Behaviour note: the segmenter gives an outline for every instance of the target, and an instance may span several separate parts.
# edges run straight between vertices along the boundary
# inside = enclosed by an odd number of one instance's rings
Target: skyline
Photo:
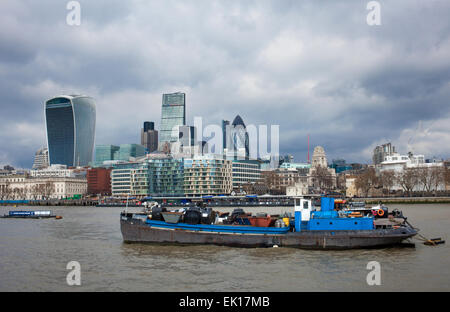
[[[186,124],[191,125],[195,116],[202,117],[209,124],[221,125],[221,120],[240,114],[247,124],[280,124],[280,155],[292,154],[296,162],[306,161],[308,132],[311,146],[324,146],[328,159],[343,158],[350,162],[371,162],[374,147],[391,141],[402,154],[408,153],[408,143],[415,153],[431,157],[447,158],[450,153],[450,39],[449,4],[443,1],[424,3],[417,1],[381,2],[381,26],[370,26],[366,24],[367,2],[353,1],[346,3],[304,1],[300,3],[289,1],[238,1],[231,3],[216,1],[167,1],[163,2],[81,1],[82,15],[81,26],[67,26],[65,2],[48,0],[39,2],[6,0],[0,3],[0,93],[1,97],[0,132],[0,165],[31,168],[35,152],[45,143],[44,101],[61,94],[85,94],[94,98],[97,104],[96,144],[113,144],[140,143],[140,131],[143,121],[154,120],[156,130],[160,129],[161,95],[176,92],[186,93]]]

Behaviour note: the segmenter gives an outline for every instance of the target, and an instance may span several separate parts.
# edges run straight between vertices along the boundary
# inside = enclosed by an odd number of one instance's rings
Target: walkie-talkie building
[[[178,92],[171,94],[163,94],[162,105],[161,122],[159,143],[170,142],[175,142],[179,140],[178,135],[179,131],[176,132],[176,136],[172,136],[172,131],[174,127],[181,126],[185,125],[186,118],[185,109],[185,93]]]
[[[48,100],[45,104],[45,110],[47,134],[47,139],[50,165],[55,164],[60,164],[70,166],[86,166],[92,162],[95,136],[96,114],[96,109],[94,100],[90,97],[78,95],[64,95]]]

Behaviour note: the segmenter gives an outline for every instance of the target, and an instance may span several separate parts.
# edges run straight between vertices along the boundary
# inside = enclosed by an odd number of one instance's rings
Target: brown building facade
[[[87,192],[91,195],[99,195],[97,194],[106,195],[111,195],[111,180],[110,176],[112,168],[92,168],[87,171],[87,179],[88,187]]]

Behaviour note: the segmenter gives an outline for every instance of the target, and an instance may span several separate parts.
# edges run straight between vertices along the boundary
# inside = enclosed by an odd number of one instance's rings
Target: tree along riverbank
[[[373,197],[369,198],[354,198],[351,200],[355,202],[359,201],[363,201],[367,204],[376,204],[381,203],[388,204],[425,204],[440,203],[444,204],[446,203],[450,203],[450,197]]]

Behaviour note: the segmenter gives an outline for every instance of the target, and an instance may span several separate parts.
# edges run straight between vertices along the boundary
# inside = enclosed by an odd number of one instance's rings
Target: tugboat
[[[411,227],[401,213],[388,218],[382,222],[372,214],[364,215],[359,212],[347,210],[336,210],[334,206],[334,198],[322,197],[320,211],[314,207],[312,199],[301,197],[294,199],[295,216],[290,218],[266,215],[257,217],[265,217],[267,222],[250,222],[252,216],[244,213],[242,209],[236,209],[231,215],[225,216],[212,211],[211,208],[195,207],[181,211],[177,211],[177,219],[170,215],[169,219],[165,221],[164,212],[158,205],[148,208],[142,213],[134,213],[122,212],[120,218],[121,230],[124,242],[129,243],[198,244],[210,244],[240,247],[291,247],[311,249],[346,249],[380,247],[396,245],[417,234],[418,230]]]

